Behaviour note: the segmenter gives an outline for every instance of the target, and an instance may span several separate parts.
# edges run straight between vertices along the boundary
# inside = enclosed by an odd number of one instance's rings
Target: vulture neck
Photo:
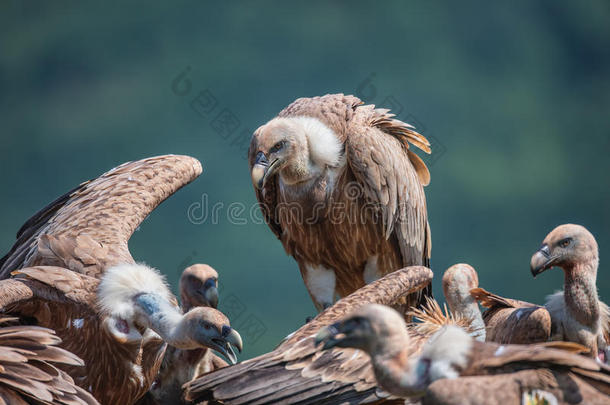
[[[486,335],[485,330],[485,326],[482,315],[477,303],[469,293],[460,295],[464,296],[457,299],[451,299],[454,297],[447,297],[447,302],[449,305],[451,313],[459,316],[470,321],[470,326],[476,331],[471,333],[472,337],[479,341],[485,341]]]
[[[565,276],[564,281],[565,287],[564,298],[568,314],[583,325],[593,328],[599,323],[600,315],[599,303],[596,285],[596,279],[598,263],[598,259],[595,258],[587,262],[579,263],[564,269]]]
[[[183,316],[177,307],[172,305],[166,300],[154,294],[142,293],[135,298],[135,303],[141,314],[139,320],[142,325],[151,329],[157,333],[166,342],[171,346],[182,347],[181,342],[181,338],[184,334],[186,325],[184,325]]]
[[[411,396],[422,392],[420,388],[419,390],[417,367],[413,371],[414,366],[413,361],[409,361],[410,347],[408,339],[403,339],[393,338],[392,340],[384,344],[383,347],[377,350],[371,355],[371,359],[376,379],[383,389],[394,394],[399,394],[402,396]]]

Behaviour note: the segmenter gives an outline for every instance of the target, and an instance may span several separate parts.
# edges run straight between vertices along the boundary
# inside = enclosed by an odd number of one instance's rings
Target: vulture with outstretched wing
[[[117,264],[134,262],[128,248],[128,240],[143,220],[164,200],[199,176],[202,171],[201,163],[192,157],[175,155],[165,155],[122,164],[97,178],[83,183],[43,208],[25,223],[17,233],[17,240],[11,249],[0,261],[0,279],[7,278],[12,271],[24,267],[41,265],[58,266],[97,278],[101,276],[106,268]]]
[[[241,349],[241,338],[231,329],[225,316],[211,308],[196,308],[183,315],[174,297],[158,272],[146,266],[135,264],[128,248],[129,237],[151,211],[173,193],[196,178],[201,172],[201,165],[196,159],[185,156],[166,155],[124,164],[91,181],[86,182],[58,199],[32,217],[18,232],[16,243],[1,261],[0,275],[4,278],[0,292],[0,310],[30,322],[53,329],[63,340],[61,345],[85,360],[85,368],[69,370],[78,385],[90,391],[103,404],[131,404],[150,388],[159,368],[166,342],[184,349],[210,347],[226,354],[235,361],[229,342]],[[5,279],[15,272],[15,277]]]
[[[175,303],[175,299],[159,273],[153,269],[141,264],[123,264],[106,269],[100,280],[67,269],[50,266],[27,267],[14,272],[15,278],[0,280],[0,311],[20,317],[23,321],[34,320],[36,324],[53,329],[62,340],[61,347],[76,354],[84,360],[84,366],[65,366],[64,368],[78,385],[91,392],[101,404],[132,404],[148,390],[156,377],[167,344],[184,349],[214,348],[235,362],[235,357],[229,343],[233,344],[241,350],[241,337],[232,329],[226,316],[214,309],[198,307],[183,314]]]
[[[430,154],[430,143],[409,125],[396,119],[385,109],[377,109],[372,105],[364,105],[357,97],[339,94],[297,99],[270,121],[256,130],[252,138],[249,153],[249,161],[255,192],[266,222],[282,243],[287,253],[296,259],[306,286],[318,311],[332,305],[336,297],[345,297],[364,285],[400,268],[417,265],[429,265],[431,246],[424,189],[431,179],[425,163],[409,148],[411,144]],[[416,295],[407,299],[407,308],[419,302]],[[431,293],[425,288],[425,296]]]
[[[420,342],[414,342],[401,314],[385,305],[370,304],[357,309],[341,320],[322,329],[315,340],[322,343],[325,350],[346,347],[362,350],[370,356],[376,379],[382,388],[394,395],[412,400],[422,399],[422,404],[508,404],[531,403],[564,404],[606,404],[610,402],[610,368],[591,359],[577,354],[587,350],[583,345],[567,342],[552,342],[535,345],[504,345],[476,341],[462,329],[452,325],[443,327],[428,339],[419,353],[413,354],[413,346],[421,346]],[[540,402],[529,402],[536,398],[540,398]]]
[[[367,356],[362,350],[340,349],[324,352],[315,347],[315,335],[321,327],[331,324],[360,306],[369,303],[396,304],[400,299],[425,287],[432,280],[432,272],[424,266],[414,266],[394,272],[364,287],[342,299],[285,339],[274,351],[200,377],[186,385],[186,398],[197,403],[201,401],[212,400],[228,404],[306,404],[371,403],[396,400],[377,387],[372,368]],[[414,336],[414,340],[423,341],[422,337]]]

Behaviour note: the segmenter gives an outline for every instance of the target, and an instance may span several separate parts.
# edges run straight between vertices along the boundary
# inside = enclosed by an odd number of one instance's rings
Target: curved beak
[[[335,323],[324,327],[319,331],[315,337],[315,345],[317,346],[321,343],[323,343],[322,350],[327,350],[336,346],[339,346],[346,335],[340,330],[341,326],[340,321]]]
[[[530,267],[533,277],[535,277],[539,274],[552,267],[557,262],[558,256],[551,256],[549,247],[546,243],[531,257]]]
[[[237,364],[237,357],[234,350],[232,346],[234,346],[240,354],[243,348],[243,344],[242,339],[239,333],[234,329],[227,325],[223,325],[221,334],[223,338],[216,338],[212,339],[214,345],[213,349],[217,351],[227,358],[231,364]]]
[[[208,302],[209,306],[216,309],[218,305],[219,299],[218,290],[216,286],[216,280],[212,278],[205,281],[203,293],[204,298]]]
[[[273,177],[273,176],[279,167],[280,159],[276,159],[270,164],[266,156],[263,152],[258,152],[256,159],[251,171],[252,180],[254,185],[259,189],[263,188],[266,184],[269,178]]]

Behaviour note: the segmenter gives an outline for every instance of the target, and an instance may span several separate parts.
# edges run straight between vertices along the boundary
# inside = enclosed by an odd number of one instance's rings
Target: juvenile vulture
[[[186,385],[186,398],[196,403],[207,400],[230,404],[324,404],[349,403],[375,403],[393,400],[390,395],[378,389],[368,357],[361,350],[339,349],[323,352],[314,346],[314,338],[319,329],[342,318],[356,308],[367,303],[394,304],[407,294],[412,294],[427,285],[432,280],[432,271],[419,265],[394,272],[362,288],[342,299],[295,332],[290,334],[274,351],[200,377]]]
[[[219,299],[218,292],[218,274],[216,270],[207,264],[195,264],[186,268],[183,272],[179,281],[179,291],[181,302],[181,307],[183,311],[187,311],[194,307],[208,307],[217,308]]]
[[[52,330],[36,326],[22,325],[10,325],[16,320],[13,318],[0,318],[0,404],[19,405],[33,404],[37,405],[48,404],[75,405],[98,405],[97,401],[87,392],[75,385],[71,377],[56,366],[58,365],[83,366],[83,361],[73,354],[56,346],[61,341]]]
[[[163,404],[178,403],[182,401],[183,384],[202,374],[227,366],[226,362],[207,348],[188,350],[179,349],[170,345],[166,350],[160,369],[150,390],[142,401],[141,404]],[[186,312],[195,307],[209,307],[216,308],[218,303],[218,272],[208,265],[202,264],[195,264],[184,270],[181,276],[179,284],[179,291],[181,299],[181,310]]]
[[[430,256],[430,234],[423,186],[430,182],[430,174],[424,162],[409,148],[411,144],[430,154],[429,142],[409,125],[393,118],[388,110],[365,104],[355,96],[333,94],[319,97],[297,99],[270,121],[256,130],[252,138],[249,151],[249,164],[256,195],[266,222],[282,243],[287,253],[295,258],[308,291],[318,311],[332,305],[336,297],[344,297],[366,284],[405,266],[428,265]],[[418,303],[415,296],[408,299],[407,308]]]
[[[540,345],[501,345],[476,341],[460,328],[453,326],[446,326],[436,333],[427,341],[419,354],[413,355],[413,344],[402,316],[390,308],[380,305],[366,305],[357,309],[342,320],[321,330],[316,340],[323,343],[323,348],[348,347],[364,351],[370,356],[377,381],[382,388],[399,397],[412,398],[423,397],[422,404],[521,404],[523,398],[528,398],[540,393],[551,404],[606,404],[610,399],[610,368],[588,358],[572,353],[587,349],[577,344],[562,342]]]
[[[33,320],[36,324],[53,329],[62,340],[61,346],[81,357],[86,365],[76,367],[68,365],[65,369],[78,385],[88,390],[103,404],[132,404],[149,389],[159,369],[166,343],[184,349],[214,348],[235,362],[235,356],[230,344],[241,350],[241,339],[238,333],[230,327],[228,319],[216,309],[196,307],[183,315],[177,306],[175,300],[160,274],[147,266],[138,264],[123,264],[106,269],[100,280],[67,269],[49,266],[28,267],[15,271],[15,277],[0,281],[0,310],[6,313]]]
[[[472,266],[463,263],[459,263],[452,266],[445,271],[442,280],[442,286],[444,295],[447,303],[452,314],[459,315],[465,319],[469,319],[472,326],[477,332],[472,336],[479,340],[485,340],[485,325],[482,318],[480,310],[476,301],[472,296],[470,292],[473,288],[477,288],[479,283],[478,274]]]
[[[610,331],[610,311],[606,304],[599,300],[597,292],[596,282],[599,259],[597,242],[592,234],[583,226],[571,224],[565,224],[557,227],[546,236],[540,249],[531,257],[531,271],[534,277],[555,266],[562,268],[564,272],[564,290],[547,297],[545,308],[549,311],[552,322],[551,339],[577,342],[589,348],[593,356],[598,356],[603,361],[608,361],[608,342]]]
[[[2,289],[1,299],[7,304],[25,299],[28,305],[15,311],[36,311],[32,316],[39,325],[54,329],[63,340],[62,347],[68,348],[85,360],[87,369],[96,370],[74,379],[77,384],[92,391],[103,404],[132,403],[148,390],[158,370],[164,345],[155,335],[160,335],[170,340],[174,337],[160,319],[155,317],[154,302],[143,302],[148,295],[142,295],[140,299],[124,297],[126,316],[131,312],[143,318],[133,319],[133,326],[126,322],[112,323],[103,311],[90,307],[96,298],[97,284],[109,267],[131,269],[135,263],[128,249],[128,240],[144,219],[165,199],[198,176],[202,170],[201,165],[196,159],[186,156],[166,155],[123,164],[97,178],[84,183],[57,199],[30,218],[17,233],[17,241],[10,250],[0,261],[0,278],[7,278],[16,269],[30,268],[21,272],[27,278],[4,280],[17,288],[17,295],[7,296],[10,289]],[[174,321],[183,317],[175,306],[175,298],[166,298],[160,308],[175,315],[165,321]],[[218,329],[223,336],[217,338],[216,345],[238,340],[223,317],[222,324],[228,327]],[[94,338],[83,343],[83,324],[99,331]],[[50,298],[41,300],[30,290],[34,287],[43,289]],[[205,316],[214,312],[199,313],[204,326],[219,319],[206,320]],[[93,313],[99,322],[86,322],[84,313]],[[82,286],[78,290],[85,298],[74,293],[76,286]],[[39,268],[34,272],[31,266],[57,266]],[[106,358],[123,364],[107,363]],[[146,310],[150,311],[148,317],[140,314]],[[79,299],[83,299],[89,304],[82,306]],[[202,347],[200,338],[198,344],[190,347]],[[165,291],[158,296],[165,297]],[[113,338],[106,342],[105,337]]]
[[[531,258],[531,272],[535,276],[554,266],[563,267],[565,276],[564,281],[565,295],[562,291],[547,297],[544,307],[526,302],[504,298],[480,289],[471,290],[473,295],[483,306],[489,308],[483,315],[487,328],[487,339],[500,343],[532,343],[550,340],[562,340],[575,342],[583,345],[590,349],[590,356],[597,356],[603,361],[608,362],[608,347],[610,324],[610,311],[606,305],[598,299],[596,284],[598,261],[598,248],[595,239],[587,229],[579,225],[566,224],[555,228],[544,240],[542,246]]]

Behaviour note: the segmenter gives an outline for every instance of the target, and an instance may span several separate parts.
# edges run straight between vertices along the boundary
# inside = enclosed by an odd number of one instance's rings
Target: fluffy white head
[[[433,335],[426,343],[419,358],[418,362],[430,362],[428,373],[428,377],[430,383],[438,379],[445,378],[455,378],[459,377],[459,369],[465,368],[467,364],[470,351],[472,347],[472,338],[462,329],[452,325],[444,327]]]
[[[131,320],[134,315],[133,297],[138,294],[143,293],[154,293],[170,301],[172,296],[163,276],[157,270],[142,264],[133,264],[121,264],[107,269],[103,276],[99,285],[97,297],[99,306],[101,310],[110,316],[127,320]]]

